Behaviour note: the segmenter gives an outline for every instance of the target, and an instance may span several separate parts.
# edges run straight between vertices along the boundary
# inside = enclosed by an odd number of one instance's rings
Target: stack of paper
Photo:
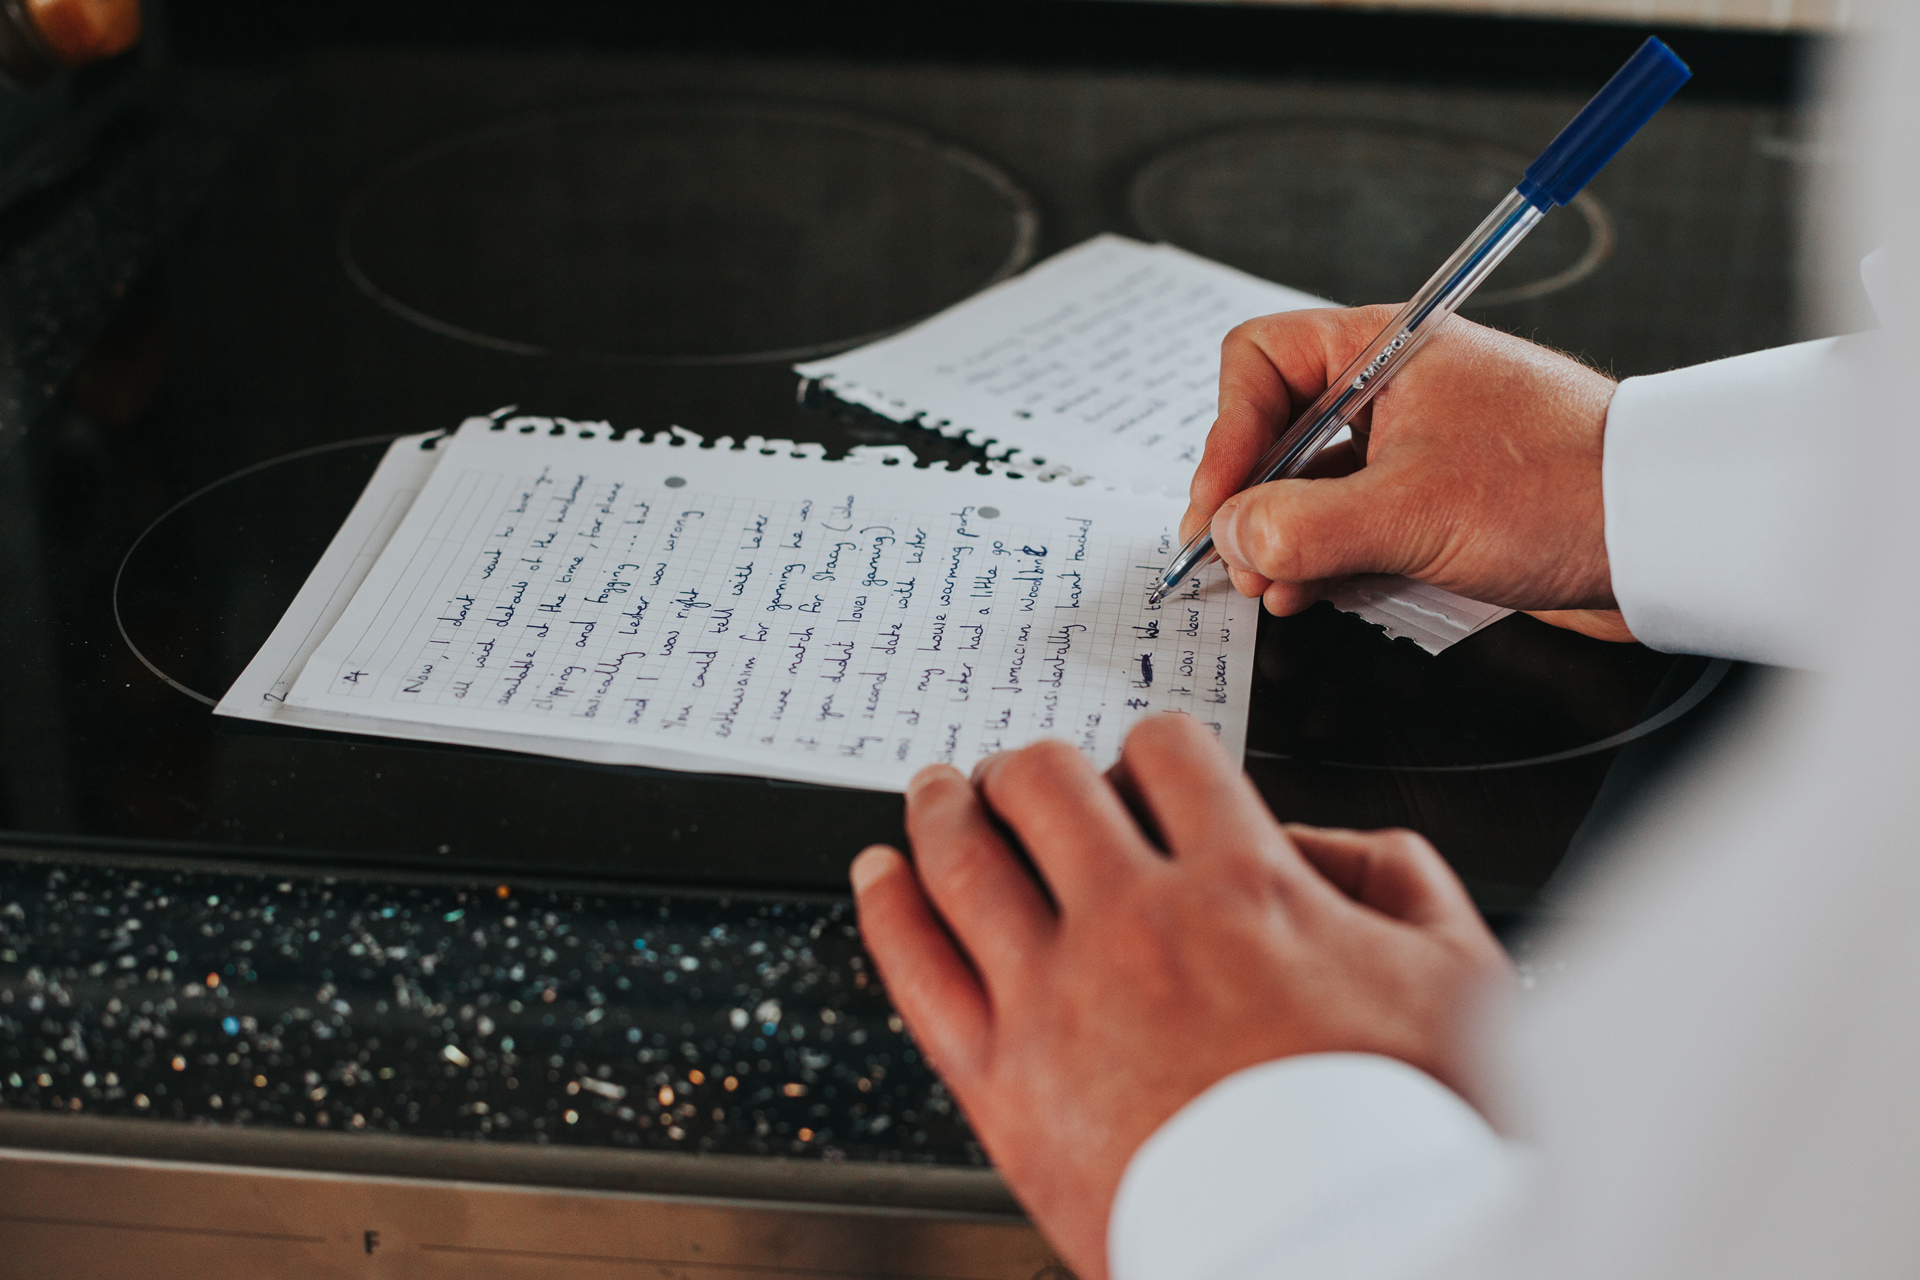
[[[269,642],[217,708],[220,714],[323,729],[505,748],[593,761],[741,773],[894,790],[929,762],[961,766],[1044,736],[1063,737],[1106,765],[1131,725],[1155,711],[1182,711],[1207,723],[1236,754],[1244,743],[1256,609],[1218,582],[1148,607],[1145,590],[1172,550],[1177,500],[996,475],[916,469],[895,450],[824,462],[819,450],[757,440],[702,448],[679,437],[611,439],[603,425],[496,416],[469,420],[451,438],[398,441]]]

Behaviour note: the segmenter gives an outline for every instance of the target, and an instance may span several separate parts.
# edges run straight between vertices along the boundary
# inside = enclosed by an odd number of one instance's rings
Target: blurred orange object
[[[141,24],[140,0],[26,0],[27,13],[47,48],[62,66],[77,67],[123,53],[138,40]]]

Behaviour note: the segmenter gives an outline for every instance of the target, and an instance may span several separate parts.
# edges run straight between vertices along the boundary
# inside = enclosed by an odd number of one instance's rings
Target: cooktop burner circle
[[[1373,122],[1293,119],[1236,127],[1177,142],[1147,161],[1132,177],[1127,192],[1129,215],[1148,239],[1164,240],[1260,276],[1349,305],[1399,300],[1410,296],[1517,183],[1529,159],[1496,143],[1477,137]],[[1592,275],[1611,254],[1615,238],[1606,208],[1585,191],[1568,207],[1579,215],[1549,218],[1539,224],[1468,303],[1469,310],[1534,299],[1558,292]]]
[[[382,435],[320,445],[257,462],[204,485],[168,508],[139,534],[125,552],[114,579],[112,606],[121,639],[148,670],[179,693],[214,706],[269,636],[346,517],[394,435]]]
[[[1256,658],[1247,757],[1387,772],[1450,773],[1549,765],[1618,748],[1685,716],[1718,686],[1729,664],[1660,654],[1635,646],[1602,644],[1519,616],[1489,628],[1435,657],[1326,605],[1289,619],[1264,619]],[[254,463],[187,494],[145,528],[125,553],[113,587],[113,610],[122,638],[139,661],[175,691],[213,706],[263,645],[346,517],[394,436],[378,436],[315,446]]]
[[[388,164],[347,199],[338,225],[338,254],[353,283],[387,311],[439,334],[512,354],[660,365],[707,365],[794,360],[839,350],[904,327],[1020,270],[1033,256],[1040,221],[1032,198],[1002,170],[971,151],[884,119],[822,106],[726,99],[629,103],[531,114],[429,143]]]

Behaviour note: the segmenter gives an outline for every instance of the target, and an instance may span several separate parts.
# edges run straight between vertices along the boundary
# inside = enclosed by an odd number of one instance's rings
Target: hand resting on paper
[[[1066,743],[1046,742],[984,761],[971,782],[945,765],[921,771],[906,793],[913,864],[885,845],[864,850],[851,868],[863,936],[897,1008],[956,1097],[1005,1180],[1083,1280],[1105,1276],[1107,1214],[1129,1159],[1147,1137],[1186,1103],[1236,1070],[1281,1057],[1324,1051],[1374,1052],[1406,1061],[1474,1100],[1474,1079],[1463,1025],[1472,1006],[1511,969],[1453,873],[1425,841],[1409,832],[1350,832],[1281,826],[1212,734],[1185,715],[1146,720],[1128,737],[1120,762],[1104,777]],[[1018,861],[995,819],[1024,846],[1044,885]]]
[[[1601,479],[1602,440],[1614,381],[1568,357],[1455,316],[1439,330],[1355,422],[1353,442],[1324,449],[1308,477],[1238,490],[1255,462],[1293,415],[1305,409],[1391,319],[1393,307],[1295,311],[1251,320],[1235,328],[1223,343],[1218,417],[1191,485],[1183,539],[1212,518],[1216,546],[1236,588],[1279,616],[1300,612],[1356,573],[1398,573],[1604,639],[1632,639],[1613,600],[1604,531]]]

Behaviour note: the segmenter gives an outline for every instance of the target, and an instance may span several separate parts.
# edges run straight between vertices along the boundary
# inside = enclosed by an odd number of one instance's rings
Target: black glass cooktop
[[[466,0],[458,6],[174,0],[135,60],[1,102],[0,368],[0,1012],[0,1139],[10,1144],[355,1170],[1008,1210],[972,1136],[873,981],[843,889],[847,859],[869,840],[902,838],[898,796],[264,728],[209,712],[288,604],[390,440],[509,404],[631,429],[912,447],[926,466],[978,464],[973,448],[796,393],[791,361],[897,328],[1101,230],[1161,239],[1344,302],[1404,295],[1641,37],[1627,29],[1317,13],[1287,6],[763,0],[707,5]],[[1736,697],[1746,670],[1585,639],[1515,616],[1434,657],[1325,606],[1261,626],[1246,766],[1279,816],[1324,824],[1411,826],[1433,837],[1498,924],[1524,921],[1544,885]],[[1701,74],[1570,210],[1555,215],[1476,300],[1474,318],[1556,344],[1624,377],[1791,340],[1793,192],[1819,161],[1786,105],[1789,43],[1667,32]],[[878,1170],[929,1165],[949,1182],[874,1181]]]
[[[382,168],[344,203],[338,232],[342,267],[360,289],[395,315],[445,336],[511,354],[666,364],[772,364],[845,348],[922,318],[1027,265],[1035,246],[1037,218],[1029,195],[982,156],[885,118],[808,103],[673,96],[532,112],[427,143]]]
[[[151,90],[154,112],[205,173],[116,288],[83,358],[49,385],[8,460],[8,641],[0,671],[9,758],[3,827],[17,839],[311,862],[570,875],[671,885],[837,890],[853,850],[901,834],[898,797],[744,778],[673,774],[243,725],[209,711],[272,627],[391,439],[511,403],[637,430],[819,440],[833,454],[860,443],[908,443],[928,466],[977,463],[971,447],[797,394],[791,361],[897,329],[1102,229],[1170,241],[1340,300],[1387,298],[1412,288],[1585,95],[1522,89],[1373,86],[1065,68],[644,53],[333,48],[262,66],[191,66]],[[1435,658],[1325,606],[1261,626],[1247,764],[1281,817],[1347,825],[1409,824],[1431,835],[1490,907],[1523,905],[1552,872],[1622,752],[1654,750],[1736,685],[1725,665],[1588,640],[1516,615]],[[1578,352],[1624,376],[1788,339],[1791,165],[1754,141],[1791,135],[1786,108],[1680,100],[1480,296],[1476,317]]]

